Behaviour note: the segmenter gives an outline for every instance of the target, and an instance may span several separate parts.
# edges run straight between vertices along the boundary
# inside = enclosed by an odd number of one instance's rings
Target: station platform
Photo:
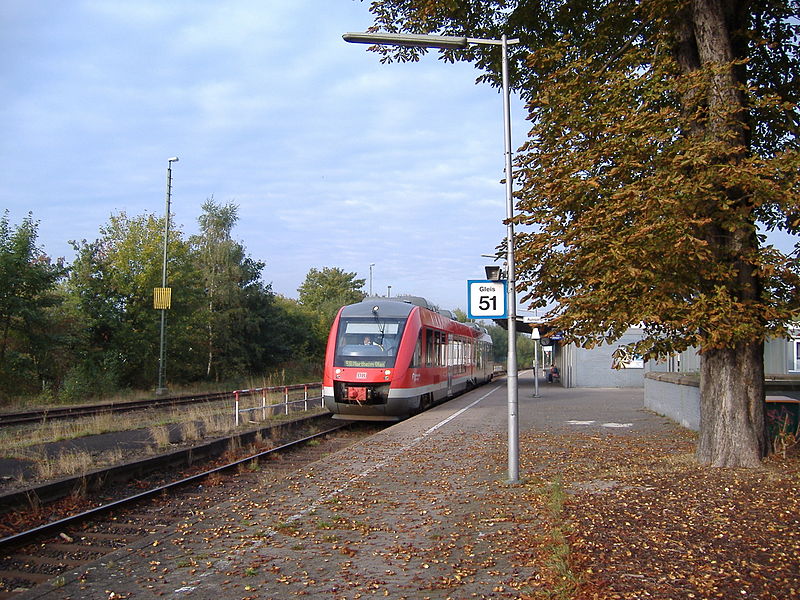
[[[291,475],[287,480],[256,485],[171,531],[138,546],[118,551],[78,573],[67,573],[57,586],[44,586],[21,595],[25,599],[191,599],[382,598],[403,599],[530,598],[544,574],[548,526],[546,507],[542,503],[542,489],[570,464],[555,464],[559,435],[583,436],[589,445],[600,438],[668,434],[676,427],[666,419],[644,411],[642,389],[567,389],[541,381],[537,397],[530,371],[519,376],[520,482],[508,483],[508,410],[506,380],[502,378],[386,429]]]

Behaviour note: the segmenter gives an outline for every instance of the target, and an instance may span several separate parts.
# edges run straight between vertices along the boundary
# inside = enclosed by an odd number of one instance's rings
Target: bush
[[[119,390],[118,375],[114,365],[108,365],[108,360],[101,365],[94,365],[83,363],[72,368],[66,376],[58,397],[62,403],[77,403],[112,395]]]

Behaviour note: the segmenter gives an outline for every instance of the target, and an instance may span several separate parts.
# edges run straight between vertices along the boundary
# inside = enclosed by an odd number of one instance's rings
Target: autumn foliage
[[[765,231],[800,232],[800,90],[800,28],[797,1],[654,0],[593,3],[571,0],[544,3],[533,0],[453,3],[440,0],[386,0],[372,3],[377,28],[414,33],[433,33],[497,39],[504,34],[521,41],[512,47],[510,70],[515,87],[527,103],[531,129],[516,158],[517,285],[529,307],[550,307],[551,324],[562,332],[565,341],[588,347],[617,340],[629,326],[642,324],[646,335],[628,349],[650,360],[695,347],[701,354],[701,434],[698,446],[699,461],[716,466],[755,466],[767,451],[764,420],[763,343],[768,336],[782,335],[800,307],[798,269],[794,257],[769,245]],[[494,50],[475,45],[466,51],[443,51],[444,60],[471,60],[486,73],[478,79],[498,85],[499,57]],[[405,48],[383,51],[385,59],[415,60],[419,53]]]

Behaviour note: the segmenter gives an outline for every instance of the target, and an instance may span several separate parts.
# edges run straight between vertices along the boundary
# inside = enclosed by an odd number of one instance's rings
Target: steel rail
[[[80,522],[120,507],[125,506],[158,494],[184,486],[203,479],[213,474],[222,472],[271,454],[279,452],[308,442],[315,439],[351,426],[353,423],[344,423],[337,426],[285,444],[185,478],[177,481],[168,483],[134,495],[111,502],[95,508],[0,539],[0,550],[19,545],[31,539]]]

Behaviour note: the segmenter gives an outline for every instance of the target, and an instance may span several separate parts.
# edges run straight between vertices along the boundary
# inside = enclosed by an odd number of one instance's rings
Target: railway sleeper
[[[85,545],[76,543],[72,544],[56,543],[47,543],[48,550],[58,552],[68,556],[82,559],[93,560],[105,556],[108,552],[108,547]]]
[[[59,570],[73,568],[85,564],[85,561],[72,558],[66,558],[61,556],[51,557],[47,557],[16,554],[10,555],[10,561],[15,561],[23,565],[28,565],[40,573],[44,572],[43,567],[46,568],[50,566],[57,566]]]
[[[52,574],[39,573],[27,571],[15,570],[0,570],[0,581],[5,581],[18,583],[23,581],[28,583],[37,585],[46,582],[52,578]],[[15,585],[16,589],[25,586]],[[12,586],[10,584],[7,589]]]

